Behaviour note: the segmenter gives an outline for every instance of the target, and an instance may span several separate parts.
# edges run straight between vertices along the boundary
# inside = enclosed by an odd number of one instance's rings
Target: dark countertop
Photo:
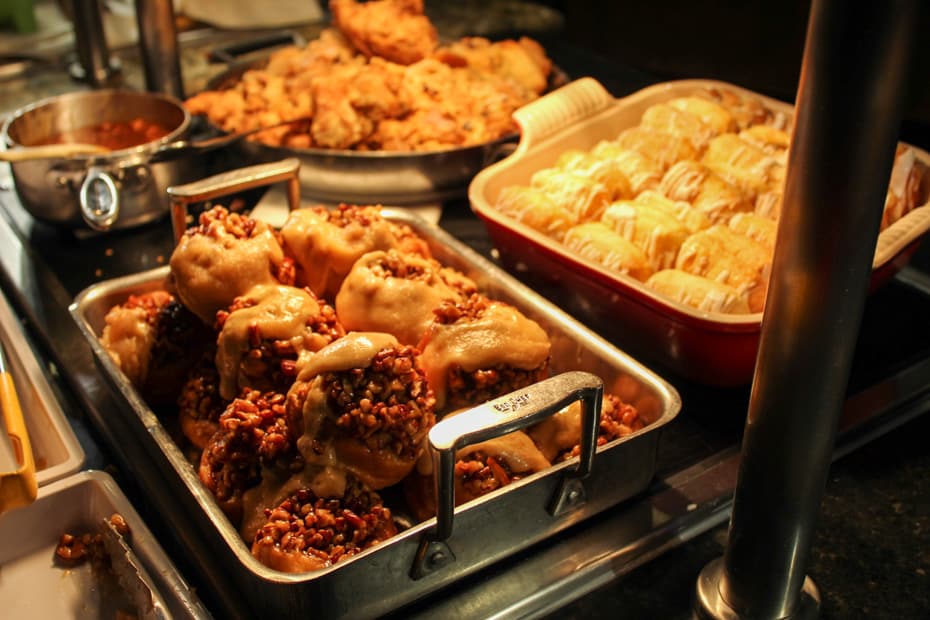
[[[838,459],[832,466],[807,572],[822,590],[822,618],[930,618],[930,454],[924,438],[930,433],[930,416],[919,415]],[[726,526],[718,526],[667,552],[575,601],[571,595],[560,609],[548,615],[553,618],[625,617],[634,618],[687,618],[698,572],[711,560],[722,554],[726,539]],[[157,225],[114,235],[112,244],[103,238],[75,238],[32,225],[18,214],[6,214],[15,228],[20,229],[43,259],[63,272],[60,290],[39,290],[38,298],[47,293],[46,304],[64,304],[87,283],[103,279],[130,268],[138,270],[159,265],[166,259],[163,251],[139,252],[128,264],[116,265],[121,257],[106,253],[105,247],[166,248],[166,231]],[[889,336],[865,340],[853,369],[853,388],[873,382],[876,365],[884,371],[927,355],[930,350],[930,327],[926,326],[927,304],[897,308],[899,291],[893,286],[868,308],[863,330],[873,332],[889,327]],[[618,97],[655,81],[654,74],[610,56],[610,50],[596,51],[551,31],[539,35],[558,64],[572,76],[593,75]],[[718,398],[728,401],[728,420],[718,421],[723,442],[738,436],[742,421],[740,405],[747,396],[746,390],[723,394],[684,386],[683,394],[694,397],[682,412],[683,424],[707,414]],[[445,211],[441,224],[450,227],[458,237],[487,253],[489,245],[481,224],[460,207]],[[88,454],[88,466],[110,466],[112,459],[107,439],[86,420],[78,422],[81,436],[98,449]],[[901,136],[919,145],[928,146],[919,127]],[[923,247],[913,262],[922,269],[929,265],[930,248]],[[695,74],[662,77],[708,77]],[[891,330],[888,322],[899,323],[899,329]],[[930,408],[930,403],[918,407],[922,412]],[[909,339],[908,329],[919,331]]]

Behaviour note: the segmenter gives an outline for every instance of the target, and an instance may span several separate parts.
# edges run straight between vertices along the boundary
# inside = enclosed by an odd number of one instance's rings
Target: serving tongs
[[[124,532],[114,521],[112,517],[103,518],[104,529],[102,538],[104,547],[110,560],[110,565],[117,578],[119,584],[127,594],[135,607],[138,618],[142,620],[165,620],[171,617],[162,598],[154,584],[151,577],[133,550]]]
[[[37,493],[34,458],[22,411],[18,397],[13,376],[7,363],[4,343],[0,339],[0,416],[3,420],[5,430],[0,435],[0,513],[13,508],[28,504],[35,500]]]

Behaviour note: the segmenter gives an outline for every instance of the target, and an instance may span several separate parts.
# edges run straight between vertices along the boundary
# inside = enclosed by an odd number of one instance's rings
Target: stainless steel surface
[[[698,576],[695,611],[695,620],[739,620],[744,617],[733,610],[722,598],[718,586],[723,577],[724,563],[722,558],[718,558],[706,566]],[[820,617],[820,594],[814,582],[809,577],[804,580],[798,597],[798,601],[790,616],[791,620],[815,620]]]
[[[101,12],[102,6],[100,0],[67,0],[70,4],[70,13],[74,26],[74,36],[78,62],[72,64],[70,68],[71,75],[76,79],[86,82],[93,87],[100,87],[108,84],[120,73],[120,62],[111,56],[105,34]]]
[[[719,599],[697,598],[699,612],[714,618],[778,619],[810,614],[810,599],[802,597],[812,537],[822,498],[862,317],[887,184],[894,156],[911,45],[914,41],[917,3],[909,0],[888,4],[851,7],[843,2],[820,0],[812,6],[797,102],[782,208],[757,361],[742,447],[742,455],[722,569],[706,568],[700,578],[699,593],[719,592]]]
[[[139,36],[139,46],[144,72],[146,89],[150,92],[163,93],[181,99],[185,98],[184,85],[181,73],[180,57],[174,9],[172,0],[135,0],[136,18]]]
[[[404,210],[383,210],[387,218],[407,224],[427,240],[436,259],[470,276],[489,296],[513,304],[546,329],[552,343],[552,373],[581,369],[601,377],[608,389],[619,389],[650,425],[638,432],[599,448],[586,488],[588,501],[565,516],[553,517],[548,511],[549,503],[566,476],[571,477],[576,466],[571,462],[562,463],[456,509],[454,533],[447,543],[457,560],[417,581],[409,575],[420,541],[434,526],[433,520],[415,525],[388,541],[331,568],[309,574],[286,574],[268,569],[252,557],[239,534],[201,484],[193,468],[157,418],[121,374],[97,340],[105,312],[128,295],[162,286],[167,268],[93,285],[78,296],[70,308],[105,379],[117,389],[132,417],[126,418],[131,441],[143,443],[145,451],[155,457],[161,481],[151,492],[168,504],[175,527],[198,535],[191,554],[198,561],[196,549],[204,548],[221,563],[236,592],[245,597],[249,605],[239,613],[298,614],[323,611],[330,617],[370,617],[387,613],[452,583],[600,513],[646,488],[654,477],[659,431],[677,415],[681,405],[678,394],[671,386],[446,233]],[[207,573],[206,579],[222,579],[224,575]],[[180,483],[184,490],[167,493]]]
[[[194,157],[149,164],[147,158],[164,146],[187,137],[190,125],[190,116],[179,100],[163,95],[117,90],[98,90],[64,94],[36,102],[14,112],[3,125],[2,140],[6,149],[33,146],[57,133],[95,125],[105,121],[126,122],[136,118],[142,118],[171,128],[171,132],[162,138],[139,146],[98,155],[77,155],[67,158],[14,162],[11,167],[14,188],[21,203],[37,219],[63,227],[80,228],[89,225],[96,229],[126,228],[139,225],[164,216],[168,211],[167,187],[187,182],[203,175],[204,161]]]
[[[152,580],[144,566],[140,563],[128,542],[115,523],[113,517],[103,517],[103,543],[111,563],[111,567],[115,573],[120,584],[129,595],[136,607],[135,613],[144,620],[163,620],[170,617],[161,596],[157,591]]]

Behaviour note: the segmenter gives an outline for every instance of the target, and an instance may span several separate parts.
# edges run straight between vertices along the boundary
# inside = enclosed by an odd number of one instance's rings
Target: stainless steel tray
[[[154,605],[149,614],[139,614],[144,618],[209,619],[211,615],[185,582],[112,477],[101,471],[83,471],[41,487],[36,502],[0,515],[0,564],[3,568],[0,584],[0,607],[7,618],[94,618],[117,617],[117,603],[128,604],[117,593],[116,577],[105,573],[97,574],[88,563],[77,567],[58,567],[53,562],[56,547],[63,533],[96,533],[102,531],[103,520],[115,513],[121,514],[131,529],[130,546],[136,562],[148,574]]]
[[[244,615],[322,615],[329,618],[374,617],[401,607],[553,535],[644,490],[654,476],[659,431],[678,414],[681,404],[677,391],[666,382],[436,226],[403,209],[383,209],[386,218],[409,225],[428,242],[437,260],[470,275],[487,295],[511,303],[546,329],[552,341],[552,373],[583,370],[602,379],[604,388],[636,406],[648,424],[644,429],[600,448],[594,457],[592,472],[582,482],[585,501],[554,516],[548,507],[579,466],[577,459],[560,464],[456,509],[450,538],[444,541],[455,560],[415,572],[435,535],[436,519],[415,525],[391,539],[333,567],[311,573],[289,574],[269,569],[257,561],[198,478],[194,470],[153,413],[107,355],[98,341],[106,311],[129,296],[161,287],[169,270],[162,268],[93,285],[79,294],[69,309],[93,351],[104,376],[119,393],[134,416],[127,422],[165,470],[166,487],[181,488],[183,495],[164,498],[184,513],[191,527],[207,538],[205,546],[228,574],[222,576],[247,600]],[[221,587],[219,575],[204,575]]]

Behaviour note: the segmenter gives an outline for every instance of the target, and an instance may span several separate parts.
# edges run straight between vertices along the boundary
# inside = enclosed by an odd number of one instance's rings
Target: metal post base
[[[750,616],[742,616],[723,599],[720,593],[720,583],[723,576],[724,562],[722,557],[709,563],[701,572],[697,580],[696,595],[692,617],[696,620],[750,620]],[[805,577],[799,601],[796,609],[790,615],[779,618],[760,618],[753,617],[751,620],[814,620],[818,618],[820,605],[820,596],[817,586],[809,577]]]

